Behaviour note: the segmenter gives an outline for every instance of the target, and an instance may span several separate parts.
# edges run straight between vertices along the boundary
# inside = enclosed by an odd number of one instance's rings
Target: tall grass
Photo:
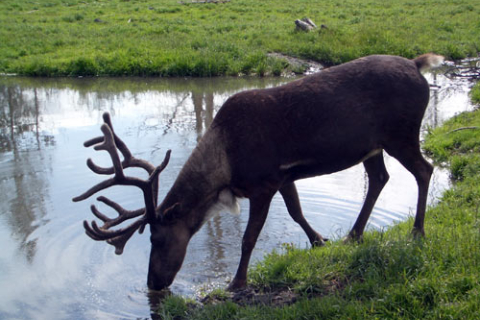
[[[114,0],[106,1],[84,0],[50,0],[46,1],[4,0],[0,5],[0,72],[39,76],[79,75],[200,76],[251,74],[279,74],[291,69],[286,61],[268,57],[268,53],[275,52],[319,61],[328,65],[341,63],[357,57],[375,53],[395,54],[410,57],[431,51],[456,59],[478,54],[480,46],[479,2],[474,0],[438,0],[434,2],[426,0],[337,0],[333,1],[317,0],[284,1],[268,0],[235,0],[222,4],[198,4],[182,5],[176,0]],[[294,20],[309,16],[317,24],[326,26],[309,33],[295,31]]]

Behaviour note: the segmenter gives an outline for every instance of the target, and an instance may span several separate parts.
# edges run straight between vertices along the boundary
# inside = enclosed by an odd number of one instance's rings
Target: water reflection
[[[69,318],[82,319],[132,319],[150,317],[149,303],[155,305],[155,299],[147,295],[146,283],[149,249],[148,235],[137,235],[128,243],[122,256],[114,256],[112,248],[102,243],[93,242],[83,234],[82,219],[93,219],[89,209],[90,202],[73,204],[70,200],[101,179],[90,172],[84,163],[86,158],[93,157],[99,165],[109,166],[109,158],[82,147],[83,141],[100,134],[101,115],[105,110],[111,113],[117,131],[135,155],[157,164],[162,162],[165,149],[173,149],[170,165],[161,177],[160,198],[165,195],[186,159],[224,101],[235,92],[249,88],[261,88],[279,84],[290,79],[225,78],[209,79],[103,79],[40,79],[0,77],[0,191],[3,196],[0,205],[0,318],[17,319]],[[244,201],[241,216],[223,215],[211,219],[191,241],[185,262],[171,289],[176,294],[191,295],[204,286],[224,286],[227,279],[232,276],[240,257],[241,238],[246,224],[248,205]],[[367,181],[362,165],[333,175],[297,182],[305,216],[319,232],[330,238],[343,236],[354,222],[366,193]],[[411,214],[416,202],[416,185],[412,176],[392,158],[386,157],[385,162],[391,177],[379,200],[370,220],[369,228],[382,228]],[[463,81],[453,82],[442,76],[428,75],[428,81],[433,84],[431,104],[425,117],[424,128],[437,125],[454,114],[471,108],[467,95],[469,83]],[[302,230],[289,217],[282,199],[277,195],[273,200],[267,222],[258,242],[252,261],[258,260],[266,253],[286,242],[306,247],[308,241]],[[104,195],[122,203],[126,208],[135,209],[142,206],[140,193],[131,189],[114,188]],[[448,176],[436,169],[429,200],[433,202],[448,184]]]
[[[24,88],[18,85],[1,85],[0,90],[0,161],[2,165],[0,191],[3,197],[0,214],[1,219],[6,221],[11,228],[11,236],[19,252],[23,252],[28,262],[32,261],[36,246],[36,239],[28,239],[29,235],[41,224],[46,212],[44,196],[48,193],[48,181],[44,174],[49,170],[48,161],[43,161],[42,157],[48,157],[47,153],[39,152],[43,147],[54,145],[54,140],[52,135],[41,133],[39,129],[39,120],[40,112],[38,96],[36,87],[33,91],[24,92]]]

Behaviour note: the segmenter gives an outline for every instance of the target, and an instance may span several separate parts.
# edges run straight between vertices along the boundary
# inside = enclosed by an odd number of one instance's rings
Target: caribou
[[[149,224],[151,245],[147,285],[151,290],[161,290],[171,284],[182,265],[190,239],[210,217],[223,210],[238,211],[238,198],[249,198],[249,219],[242,241],[240,262],[236,273],[228,288],[234,290],[246,286],[249,260],[268,213],[271,199],[278,191],[283,198],[289,215],[302,227],[312,246],[321,246],[327,240],[312,228],[303,215],[295,184],[295,180],[334,173],[363,162],[369,180],[366,198],[357,219],[346,238],[356,240],[360,239],[379,194],[389,179],[383,156],[384,151],[395,158],[415,177],[418,187],[418,198],[413,235],[424,235],[424,220],[429,182],[434,167],[421,155],[419,137],[420,127],[429,99],[429,85],[419,70],[441,63],[443,57],[433,54],[426,54],[411,60],[397,56],[379,55],[367,56],[273,88],[240,92],[227,99],[184,165],[170,190],[158,205],[158,177],[169,161],[170,149],[166,154],[164,161],[158,166],[134,157],[123,141],[116,135],[109,115],[104,113],[103,135],[85,142],[85,146],[108,152],[114,166],[107,168],[98,166],[91,159],[87,160],[88,167],[96,174],[112,176],[72,200],[83,201],[100,191],[115,185],[134,186],[142,189],[145,207],[137,210],[126,210],[120,204],[102,196],[97,199],[119,213],[115,218],[108,217],[92,205],[91,211],[104,225],[84,221],[85,233],[94,240],[104,241],[116,247],[116,254],[121,254],[126,243],[136,231],[142,232]],[[124,169],[132,167],[142,168],[150,175],[147,179],[125,176]],[[129,219],[137,219],[125,227],[118,226]]]

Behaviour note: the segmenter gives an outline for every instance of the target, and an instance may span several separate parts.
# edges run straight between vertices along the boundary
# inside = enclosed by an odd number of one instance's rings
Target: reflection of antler
[[[104,168],[97,165],[90,159],[87,160],[87,166],[95,173],[102,175],[109,175],[114,174],[113,177],[97,184],[81,195],[73,199],[75,202],[84,200],[96,193],[100,191],[116,185],[135,186],[141,189],[144,195],[145,208],[131,211],[125,209],[115,202],[110,200],[106,197],[100,196],[97,200],[111,207],[118,213],[118,217],[114,218],[110,218],[101,213],[93,204],[91,208],[92,213],[105,223],[99,228],[94,220],[91,224],[84,220],[84,226],[86,230],[86,234],[93,239],[99,241],[105,240],[116,248],[116,254],[121,254],[126,243],[137,230],[142,233],[147,223],[155,222],[156,218],[155,208],[156,208],[158,193],[158,176],[167,165],[170,157],[170,150],[168,150],[162,164],[157,167],[144,160],[133,157],[131,153],[125,144],[114,132],[110,117],[108,113],[104,113],[103,118],[105,123],[101,127],[104,137],[99,137],[86,141],[83,146],[87,147],[94,146],[95,151],[103,150],[108,152],[112,160],[113,166],[109,168]],[[143,180],[135,177],[127,177],[124,173],[124,168],[135,167],[142,168],[148,172],[149,176],[147,180]],[[110,228],[118,225],[127,220],[135,218],[141,216],[141,217],[131,224],[126,227],[115,230],[110,230]],[[120,151],[124,158],[121,162],[117,149]]]

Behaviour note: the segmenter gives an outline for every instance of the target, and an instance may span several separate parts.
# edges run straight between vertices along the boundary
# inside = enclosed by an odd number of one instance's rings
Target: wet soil
[[[288,288],[285,288],[267,292],[261,291],[259,288],[248,287],[247,288],[233,292],[227,292],[223,295],[219,296],[215,295],[208,295],[199,301],[204,305],[213,305],[230,301],[241,306],[258,305],[280,306],[289,305],[296,302],[299,296]]]

